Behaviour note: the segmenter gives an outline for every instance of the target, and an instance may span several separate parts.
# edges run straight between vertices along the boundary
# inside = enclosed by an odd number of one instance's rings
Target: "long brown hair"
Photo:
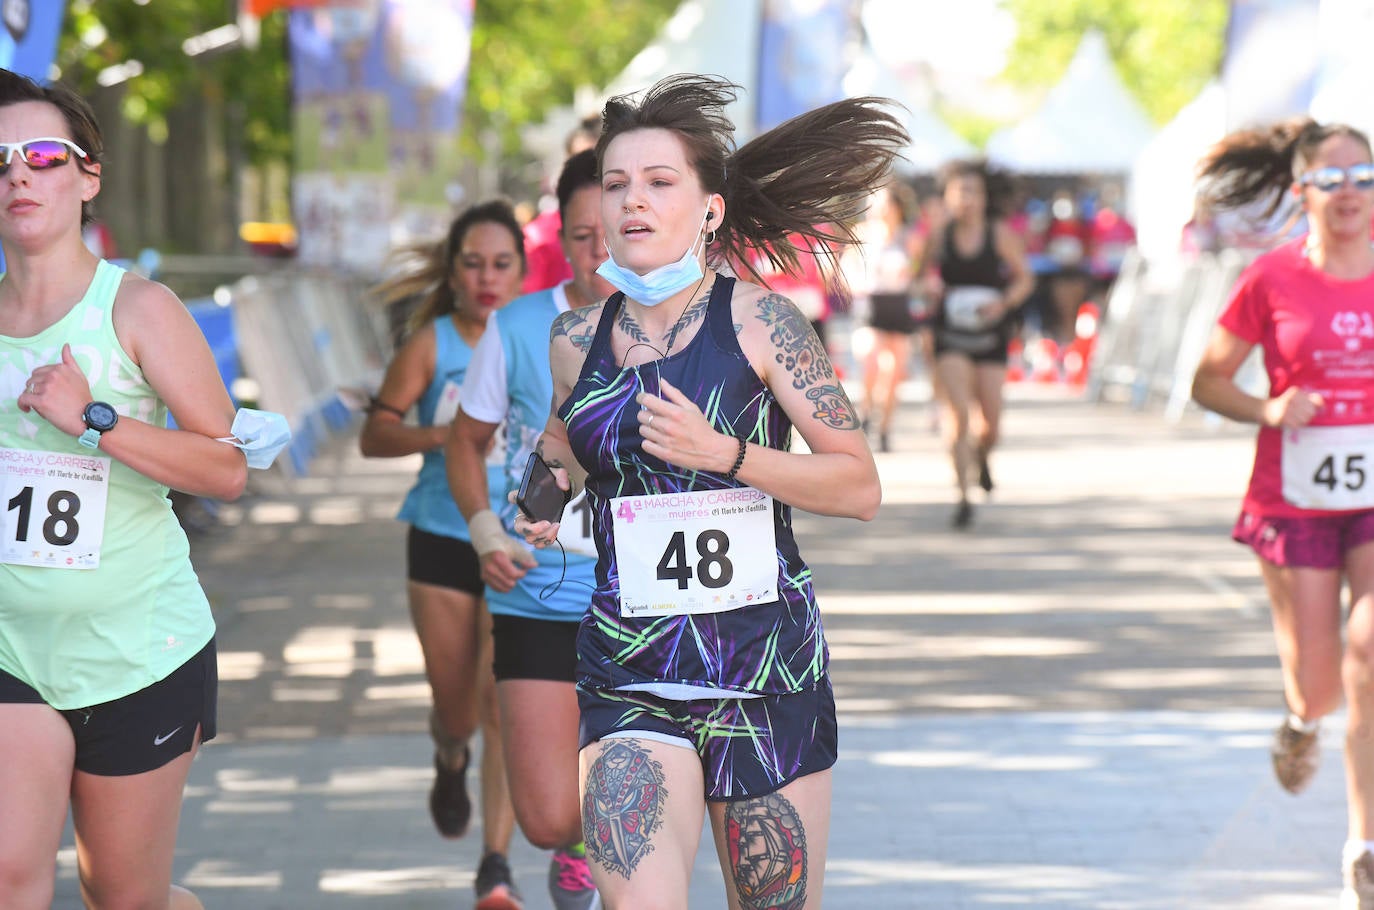
[[[1347,136],[1361,143],[1368,153],[1372,148],[1366,133],[1344,123],[1321,124],[1309,117],[1298,117],[1262,127],[1239,130],[1228,135],[1214,145],[1199,163],[1197,173],[1203,184],[1201,195],[1212,206],[1220,208],[1238,208],[1267,196],[1272,197],[1264,216],[1272,216],[1283,202],[1284,194],[1310,163],[1322,144],[1333,136]]]
[[[456,307],[456,299],[450,283],[454,263],[468,231],[477,224],[490,223],[506,228],[512,235],[523,273],[527,264],[523,233],[519,222],[510,203],[502,198],[471,206],[454,219],[445,239],[438,242],[413,245],[401,248],[389,257],[390,263],[397,273],[374,286],[371,293],[382,305],[390,305],[420,294],[426,295],[406,322],[406,332],[410,333],[439,317],[453,312]]]
[[[799,250],[790,239],[795,235],[819,242],[826,273],[836,274],[835,245],[859,243],[852,226],[866,209],[872,189],[886,182],[893,162],[910,140],[897,118],[883,108],[895,103],[879,97],[856,97],[828,104],[788,120],[735,149],[733,143],[734,126],[724,109],[737,98],[741,86],[720,77],[680,73],[660,81],[637,96],[628,94],[611,98],[603,109],[601,134],[596,147],[598,167],[603,166],[606,149],[612,140],[625,132],[656,127],[674,132],[683,143],[688,159],[705,191],[722,195],[726,205],[725,223],[716,227],[711,261],[738,263],[755,282],[765,281],[755,263],[757,254],[766,257],[774,268],[793,273],[799,272]]]

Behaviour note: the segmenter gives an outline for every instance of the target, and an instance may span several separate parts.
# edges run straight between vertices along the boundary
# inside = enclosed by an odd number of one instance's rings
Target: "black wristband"
[[[406,412],[379,400],[377,397],[370,397],[365,412],[370,414],[378,410],[389,412],[403,419],[406,417]]]
[[[738,437],[738,452],[734,463],[728,472],[723,477],[728,481],[733,481],[744,462],[747,444],[747,440],[743,437]]]

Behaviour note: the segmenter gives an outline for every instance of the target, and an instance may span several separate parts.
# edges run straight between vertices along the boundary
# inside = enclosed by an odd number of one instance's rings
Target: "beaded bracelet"
[[[737,455],[734,463],[728,472],[723,477],[728,481],[734,480],[744,461],[746,452],[747,440],[743,437],[738,437],[739,446]]]

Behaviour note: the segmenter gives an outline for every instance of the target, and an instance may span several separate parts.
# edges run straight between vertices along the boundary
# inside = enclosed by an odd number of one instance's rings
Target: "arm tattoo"
[[[587,308],[563,312],[555,318],[550,330],[550,343],[561,337],[566,337],[579,350],[585,354],[590,348],[595,333],[586,314]]]
[[[544,448],[544,442],[542,434],[535,447],[535,451],[541,459],[545,461],[546,465],[551,468],[564,468],[566,467],[559,458],[549,459],[545,457]]]
[[[583,830],[588,856],[607,870],[629,879],[643,857],[654,850],[651,837],[663,824],[663,812],[667,795],[662,767],[638,740],[617,738],[602,741],[602,750],[588,770],[582,809]]]
[[[820,380],[834,379],[834,371],[825,350],[810,323],[788,299],[778,294],[769,294],[759,300],[757,318],[771,326],[770,340],[777,350],[775,360],[793,375],[792,386],[799,390]]]
[[[807,879],[807,847],[805,834],[799,815],[791,803],[779,793],[728,803],[725,813],[724,832],[729,865],[741,906],[745,910],[801,910],[806,903]]]
[[[860,428],[860,422],[843,388],[837,383],[825,383],[806,390],[806,398],[814,404],[812,417],[835,429],[852,430]]]

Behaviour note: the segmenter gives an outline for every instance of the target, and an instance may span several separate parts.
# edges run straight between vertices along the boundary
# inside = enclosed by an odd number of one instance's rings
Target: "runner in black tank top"
[[[601,307],[564,312],[554,324],[549,348],[556,406],[538,446],[559,476],[586,487],[598,545],[597,588],[578,639],[584,827],[589,865],[607,907],[683,906],[704,812],[709,816],[731,905],[819,908],[837,739],[826,647],[810,573],[790,534],[793,509],[868,520],[876,514],[881,495],[877,471],[855,413],[819,340],[795,303],[759,284],[717,276],[706,261],[733,261],[757,280],[748,252],[767,249],[795,268],[793,236],[846,244],[875,178],[884,179],[905,138],[875,99],[849,99],[802,114],[734,151],[724,108],[738,88],[715,77],[675,75],[638,97],[608,101],[598,153],[609,260],[598,270],[621,291]],[[536,547],[549,544],[556,525],[523,522],[516,525]],[[762,836],[776,847],[764,863],[753,849]],[[805,440],[807,452],[791,451],[792,428]]]
[[[1009,341],[1018,309],[1033,289],[1033,279],[1018,237],[990,215],[987,173],[979,162],[954,162],[941,173],[945,206],[950,220],[939,234],[938,258],[931,296],[941,301],[935,324],[936,390],[946,410],[941,423],[950,449],[959,499],[951,522],[957,529],[970,526],[973,514],[968,492],[976,469],[978,484],[989,494],[994,487],[987,459],[998,438]],[[973,241],[979,245],[971,252],[966,252]],[[971,412],[976,411],[977,423],[971,423]]]

